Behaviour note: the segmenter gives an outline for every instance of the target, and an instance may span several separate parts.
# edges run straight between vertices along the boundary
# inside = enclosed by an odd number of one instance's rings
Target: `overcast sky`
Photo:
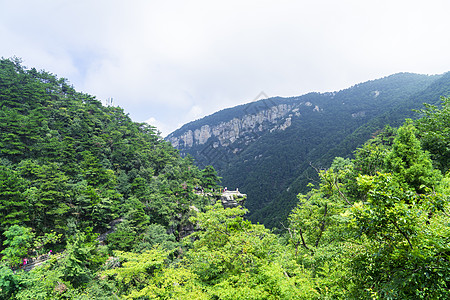
[[[332,0],[300,1],[262,1],[228,0],[224,1],[76,0],[0,0],[0,56],[6,58],[14,56],[22,58],[25,66],[45,70],[68,79],[77,90],[91,94],[103,101],[112,97],[115,105],[122,107],[136,121],[146,121],[158,127],[164,136],[183,124],[222,109],[251,101],[262,92],[269,96],[294,96],[313,91],[322,92],[340,90],[358,83],[400,72],[440,74],[450,70],[450,1],[395,1]]]

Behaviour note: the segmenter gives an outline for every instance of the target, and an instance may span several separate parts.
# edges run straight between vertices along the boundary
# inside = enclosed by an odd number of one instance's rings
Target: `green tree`
[[[349,212],[350,225],[353,229],[358,242],[362,246],[356,247],[350,262],[354,287],[354,297],[368,299],[374,296],[385,299],[444,299],[449,297],[448,283],[450,279],[448,272],[450,266],[448,241],[450,236],[450,232],[445,224],[449,222],[447,212],[448,200],[440,210],[435,209],[437,203],[441,203],[447,196],[432,193],[425,195],[403,190],[395,175],[380,173],[374,176],[362,176],[358,179],[358,183],[367,195],[367,201],[356,203]]]
[[[29,212],[31,211],[30,204],[27,200],[24,194],[27,184],[25,180],[21,177],[19,173],[8,167],[0,165],[0,230],[2,231],[12,224],[23,224],[30,220]]]
[[[137,235],[137,229],[133,226],[131,222],[127,220],[125,220],[118,224],[112,233],[107,236],[107,240],[108,248],[112,250],[127,251],[131,250],[135,244],[135,240]]]
[[[424,103],[425,109],[417,111],[423,116],[414,122],[418,130],[418,137],[419,137],[423,148],[429,152],[434,164],[443,172],[448,172],[450,165],[450,106],[450,98],[441,97],[442,102],[441,107]]]
[[[52,230],[64,231],[67,215],[70,209],[68,205],[69,199],[69,195],[68,176],[61,171],[59,165],[55,163],[40,164],[35,161],[29,160],[24,160],[19,165],[19,169],[21,176],[30,181],[30,187],[26,192],[29,204],[32,208],[30,211],[30,224],[36,231],[39,235],[45,232],[49,232]]]
[[[174,234],[168,234],[166,228],[159,224],[151,224],[146,227],[144,232],[139,236],[133,249],[134,252],[142,252],[146,250],[149,250],[158,245],[163,249],[170,251],[176,249],[179,245],[175,238]]]
[[[201,186],[206,189],[210,191],[218,188],[218,183],[220,183],[221,179],[222,178],[217,175],[217,173],[213,167],[214,166],[208,165],[201,172]]]
[[[165,264],[165,260],[170,253],[160,248],[155,248],[145,251],[140,254],[128,252],[116,251],[114,252],[116,257],[118,257],[121,263],[121,267],[108,270],[102,274],[109,276],[117,282],[118,282],[118,292],[123,295],[128,295],[144,289],[149,285],[154,274],[163,268]]]
[[[186,260],[191,269],[198,277],[210,297],[221,299],[311,299],[316,295],[313,285],[308,284],[309,274],[296,264],[288,249],[280,243],[277,237],[261,225],[255,225],[244,219],[245,209],[239,208],[225,209],[219,203],[207,209],[205,213],[201,213],[191,219],[201,230],[193,234],[192,248],[186,255]]]
[[[21,260],[26,257],[29,249],[31,249],[34,236],[30,228],[17,225],[13,225],[6,230],[3,234],[7,239],[2,243],[6,248],[0,252],[3,255],[2,260],[7,262],[11,266],[16,266],[21,263]]]
[[[426,187],[429,188],[433,188],[433,185],[441,179],[440,171],[433,169],[432,162],[428,154],[421,149],[420,142],[416,136],[417,130],[409,119],[403,126],[399,128],[393,143],[391,152],[386,157],[386,166],[388,171],[393,172],[398,179],[398,182],[406,185],[419,193],[423,193]]]
[[[298,194],[299,201],[297,207],[293,209],[288,219],[287,235],[289,244],[293,247],[297,261],[308,269],[315,281],[318,294],[324,298],[331,297],[344,298],[349,297],[347,293],[351,285],[349,268],[347,264],[348,258],[354,245],[347,231],[347,220],[344,216],[346,211],[354,204],[347,194],[349,177],[353,176],[353,163],[347,159],[335,158],[331,168],[319,171],[320,182],[317,188],[313,188],[307,195]]]
[[[87,282],[93,278],[93,276],[100,266],[100,265],[106,261],[106,255],[98,249],[98,242],[96,239],[98,235],[92,233],[89,228],[84,232],[79,232],[68,240],[65,252],[63,256],[55,262],[58,268],[60,268],[63,275],[62,278],[66,281],[70,282],[75,288],[86,285]]]
[[[2,263],[1,265],[0,263],[0,298],[3,299],[13,299],[12,295],[15,294],[19,286],[18,278],[10,267]]]

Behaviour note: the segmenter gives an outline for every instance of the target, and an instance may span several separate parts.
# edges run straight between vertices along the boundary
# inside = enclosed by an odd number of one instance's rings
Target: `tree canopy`
[[[134,122],[118,107],[103,107],[93,96],[77,92],[68,82],[44,71],[26,68],[14,60],[0,60],[0,144],[0,231],[1,237],[0,298],[7,299],[448,299],[450,295],[450,177],[446,158],[439,155],[447,142],[443,126],[450,101],[444,98],[442,108],[427,106],[418,121],[407,120],[398,128],[386,127],[354,152],[353,158],[336,157],[328,168],[316,168],[318,180],[310,184],[310,191],[297,195],[297,205],[280,224],[284,231],[276,233],[260,224],[254,224],[247,219],[248,210],[242,207],[226,208],[217,200],[220,178],[212,166],[199,170],[190,157],[183,158],[148,125]]]

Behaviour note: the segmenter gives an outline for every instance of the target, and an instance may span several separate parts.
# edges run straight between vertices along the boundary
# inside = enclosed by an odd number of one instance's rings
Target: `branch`
[[[405,238],[408,242],[409,245],[412,250],[413,248],[413,247],[408,236],[401,230],[395,221],[391,220],[392,223],[396,228]]]
[[[299,233],[301,241],[302,246],[306,249],[312,252],[313,255],[314,253],[314,251],[308,247],[303,237],[303,234],[301,228],[299,228]],[[288,231],[290,235],[291,239],[294,239],[294,236],[293,236],[290,228],[289,227],[285,227],[283,223],[281,221],[280,223],[284,229],[288,230]],[[300,243],[300,241],[297,241],[296,245],[295,243],[295,248],[296,252],[295,254],[297,257],[298,251],[298,247]]]
[[[347,203],[347,204],[351,206],[352,205],[345,195],[341,192],[339,188],[337,183],[335,183],[336,188],[338,192],[344,199]]]
[[[319,175],[320,171],[320,170],[312,165],[312,162],[309,162],[309,164]]]
[[[300,227],[299,231],[301,239],[301,240],[303,247],[312,252],[313,255],[314,253],[314,251],[307,246],[303,237],[302,231]]]
[[[327,208],[328,208],[327,204],[325,204],[324,215],[324,220],[323,220],[319,229],[320,229],[320,232],[315,244],[315,247],[318,247],[319,242],[323,233],[325,229],[325,222],[326,222],[325,218],[327,214]]]

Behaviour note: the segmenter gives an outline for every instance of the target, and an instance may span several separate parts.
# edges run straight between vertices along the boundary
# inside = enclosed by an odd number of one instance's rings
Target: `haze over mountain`
[[[231,189],[238,188],[249,195],[246,204],[250,211],[249,218],[253,221],[258,221],[272,227],[279,227],[297,201],[296,194],[308,191],[307,184],[315,181],[317,174],[315,169],[328,168],[335,156],[350,157],[356,148],[387,125],[398,126],[407,118],[413,118],[417,115],[412,110],[421,108],[424,102],[437,104],[441,96],[449,95],[450,89],[450,73],[432,76],[408,73],[399,73],[387,77],[358,84],[340,91],[327,93],[311,93],[295,97],[286,98],[278,97],[264,99],[222,110],[204,118],[186,124],[165,138],[184,155],[192,155],[199,166],[213,165],[222,178],[222,185]]]
[[[178,0],[168,2],[137,0],[132,2],[117,0],[40,1],[16,0],[12,1],[0,1],[0,35],[6,42],[0,43],[0,56],[6,58],[16,56],[22,58],[25,66],[52,71],[59,76],[69,79],[76,89],[95,96],[104,103],[108,99],[125,110],[133,121],[146,122],[157,127],[165,136],[186,123],[228,107],[232,107],[253,99],[262,89],[267,95],[288,97],[304,94],[310,91],[329,92],[361,82],[400,72],[409,72],[425,74],[440,74],[450,70],[450,57],[447,50],[450,46],[450,39],[446,38],[450,22],[447,13],[450,9],[450,2],[441,0],[417,1],[335,1],[331,0],[313,1],[210,1],[200,0],[187,2]]]

